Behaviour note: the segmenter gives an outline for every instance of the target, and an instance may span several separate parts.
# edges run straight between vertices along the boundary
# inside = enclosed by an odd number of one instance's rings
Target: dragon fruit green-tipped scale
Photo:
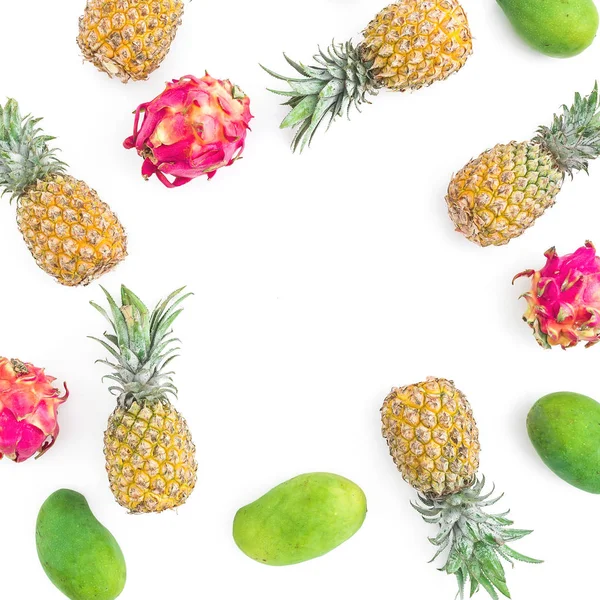
[[[600,341],[600,260],[592,243],[588,241],[585,245],[571,254],[559,257],[554,247],[545,252],[547,262],[540,271],[527,270],[516,275],[513,281],[522,276],[531,277],[531,290],[522,296],[528,301],[528,306],[523,318],[530,326],[538,343],[544,348],[559,346],[565,349],[584,342],[588,348]]]
[[[250,112],[250,99],[239,88],[227,80],[219,80],[206,75],[201,78],[186,76],[167,84],[165,90],[152,101],[139,106],[136,112],[133,135],[125,139],[124,146],[128,149],[135,148],[144,161],[141,174],[147,179],[155,174],[164,185],[170,188],[180,186],[202,175],[207,175],[210,180],[220,168],[231,165],[241,156],[252,116]],[[140,118],[143,113],[143,120],[140,126]]]
[[[65,393],[62,397],[53,385],[55,378],[46,375],[42,369],[15,359],[0,358],[0,459],[4,456],[18,463],[25,461],[35,455],[39,457],[52,447],[59,433],[58,418],[58,407],[68,399],[68,391],[65,386]]]

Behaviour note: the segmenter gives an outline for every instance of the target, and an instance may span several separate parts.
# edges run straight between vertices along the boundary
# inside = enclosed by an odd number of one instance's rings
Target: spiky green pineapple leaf
[[[91,337],[98,342],[117,360],[117,364],[104,360],[97,361],[110,366],[111,372],[104,378],[116,382],[109,389],[111,393],[115,394],[119,405],[128,409],[135,402],[141,405],[148,402],[169,402],[168,397],[177,397],[177,390],[172,380],[173,372],[165,369],[176,357],[179,347],[172,345],[180,340],[171,336],[171,326],[183,309],[178,307],[191,293],[181,294],[185,288],[180,288],[161,301],[151,313],[141,299],[124,285],[121,289],[121,306],[119,307],[113,297],[102,287],[110,309],[110,313],[96,303],[90,302],[110,323],[116,335],[105,333],[103,339]]]
[[[503,546],[499,551],[501,555],[509,557],[518,561],[527,563],[532,564],[540,564],[544,562],[542,561],[522,554],[507,546]]]
[[[294,107],[282,122],[279,128],[285,128],[292,127],[310,118],[314,112],[318,101],[318,97],[313,95],[303,97]]]
[[[161,303],[157,307],[151,316],[150,323],[150,331],[156,335],[156,333],[159,329],[161,323],[171,314],[173,310],[187,298],[193,294],[191,293],[187,293],[183,295],[180,295],[186,287],[182,287],[171,294]],[[154,344],[155,340],[153,337],[152,341]]]
[[[521,539],[525,537],[533,532],[533,530],[508,529],[507,529],[504,529],[504,539],[507,541],[515,541]]]
[[[550,127],[544,126],[539,127],[534,142],[542,144],[553,156],[559,168],[566,174],[573,177],[574,172],[581,171],[588,172],[589,162],[600,156],[600,97],[598,93],[598,82],[596,82],[590,95],[583,97],[580,93],[576,93],[572,106],[562,105],[562,112],[556,114]]]
[[[103,340],[99,338],[92,336],[88,336],[89,338],[94,340],[98,342],[111,354],[118,360],[122,359],[121,358],[121,354],[114,348],[109,344]],[[103,362],[107,364],[111,364],[101,359],[96,362]]]
[[[0,107],[0,185],[3,189],[2,194],[10,194],[11,201],[23,195],[29,187],[33,186],[36,182],[54,174],[64,172],[67,165],[56,157],[56,150],[49,148],[48,143],[56,138],[44,134],[36,125],[42,120],[28,115],[22,118],[17,101],[9,98],[5,105]]]
[[[508,511],[498,514],[489,514],[484,509],[497,503],[502,496],[492,496],[494,491],[482,494],[485,484],[485,477],[474,481],[471,486],[457,493],[439,498],[430,496],[419,496],[419,502],[412,504],[426,522],[436,524],[440,530],[436,536],[429,538],[431,543],[437,547],[433,560],[447,550],[447,556],[444,564],[439,570],[455,576],[458,584],[457,598],[464,600],[466,587],[469,586],[469,595],[473,596],[480,587],[487,591],[492,599],[498,600],[500,594],[510,599],[502,558],[512,565],[513,559],[531,563],[539,563],[544,562],[520,554],[506,544],[531,534],[531,530],[509,528],[514,523],[506,517]]]
[[[283,104],[291,107],[290,112],[282,122],[280,128],[298,128],[292,140],[292,151],[301,150],[310,144],[316,132],[329,115],[328,128],[338,116],[346,115],[349,119],[352,106],[360,111],[360,104],[369,103],[367,96],[377,94],[377,89],[370,73],[370,64],[363,63],[358,49],[350,42],[339,44],[333,42],[326,51],[319,49],[314,58],[316,64],[310,66],[294,61],[284,54],[285,61],[302,77],[286,77],[260,65],[269,75],[288,84],[292,91],[268,90],[276,94],[289,97]]]
[[[138,324],[144,341],[144,346],[150,348],[149,325],[149,310],[139,298],[130,290],[123,286],[121,292],[122,300],[122,306],[131,305],[137,309],[139,316],[139,323],[136,319],[136,324]]]
[[[173,292],[163,301],[159,302],[153,311],[150,318],[150,328],[151,332],[155,330],[157,321],[159,322],[167,308],[176,296],[178,296],[185,288],[185,286]]]

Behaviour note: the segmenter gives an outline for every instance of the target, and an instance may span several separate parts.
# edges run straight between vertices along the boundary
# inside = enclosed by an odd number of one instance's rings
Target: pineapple
[[[479,447],[478,430],[469,403],[459,390],[448,381],[431,379],[424,384],[393,390],[386,400],[383,409],[383,433],[387,440],[393,460],[406,481],[421,492],[441,496],[458,492],[472,484],[479,465]]]
[[[67,286],[86,285],[115,267],[127,254],[127,240],[122,226],[116,216],[89,186],[65,173],[66,164],[59,160],[46,143],[54,138],[45,135],[37,126],[40,120],[30,116],[22,117],[17,102],[11,98],[0,110],[0,185],[17,203],[17,223],[26,244],[40,268],[50,274],[60,283]]]
[[[170,403],[169,396],[175,398],[177,393],[171,374],[166,369],[178,348],[171,346],[177,339],[171,337],[171,325],[182,310],[178,306],[189,294],[181,295],[183,288],[174,292],[150,313],[140,299],[124,286],[121,287],[121,308],[104,289],[110,308],[110,314],[97,304],[91,303],[111,324],[113,333],[104,333],[105,340],[97,339],[116,361],[102,360],[111,368],[112,374],[105,376],[115,382],[109,390],[117,396],[117,406],[109,418],[104,437],[104,451],[110,487],[118,503],[133,513],[161,512],[184,504],[195,487],[197,467],[194,445],[185,419]]]
[[[472,52],[472,38],[465,12],[457,0],[400,0],[379,12],[363,33],[363,40],[357,47],[350,41],[343,44],[334,43],[324,52],[320,50],[314,58],[318,65],[308,66],[293,61],[284,55],[287,61],[303,78],[292,78],[283,76],[263,67],[270,75],[289,84],[291,91],[270,91],[290,98],[284,104],[292,107],[280,127],[298,127],[292,143],[292,150],[302,149],[309,144],[321,123],[329,116],[329,125],[338,116],[349,113],[353,105],[360,111],[360,104],[369,103],[367,96],[376,94],[381,87],[396,91],[416,90],[442,80],[462,68]]]
[[[578,93],[571,108],[564,106],[561,114],[556,115],[550,127],[542,126],[531,141],[500,144],[482,154],[459,171],[450,183],[446,200],[450,217],[459,232],[478,245],[483,246],[507,244],[510,240],[523,234],[555,201],[566,175],[573,177],[574,173],[584,169],[587,173],[589,162],[600,155],[600,108],[597,83],[591,94],[583,99]]]
[[[168,53],[182,19],[184,5],[182,0],[88,0],[85,10],[79,21],[79,33],[77,41],[85,59],[93,63],[100,71],[104,71],[111,77],[115,76],[125,83],[131,80],[144,80],[158,68]]]
[[[485,512],[485,507],[495,504],[500,498],[492,498],[493,491],[482,495],[486,478],[477,479],[480,449],[478,429],[468,400],[449,380],[430,377],[424,382],[393,389],[384,402],[382,409],[382,432],[394,461],[404,478],[419,494],[420,503],[412,504],[428,523],[439,526],[438,536],[429,539],[437,548],[434,559],[448,549],[447,559],[441,570],[456,576],[459,589],[459,598],[464,599],[465,585],[470,584],[470,596],[482,586],[493,598],[498,599],[497,591],[510,598],[500,557],[512,564],[513,560],[535,563],[542,562],[517,552],[505,544],[530,534],[529,530],[510,529],[512,522],[504,514],[496,515]]]

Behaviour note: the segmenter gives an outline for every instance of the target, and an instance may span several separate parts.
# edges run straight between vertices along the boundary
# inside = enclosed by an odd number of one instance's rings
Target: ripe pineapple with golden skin
[[[171,325],[181,312],[179,304],[191,294],[181,294],[182,289],[175,291],[151,312],[133,292],[122,285],[121,290],[121,308],[104,289],[110,308],[110,314],[97,304],[91,304],[105,316],[112,326],[112,333],[104,333],[105,340],[97,339],[117,362],[101,361],[111,367],[112,373],[106,377],[117,383],[109,389],[117,396],[117,407],[108,420],[108,426],[104,435],[104,453],[110,487],[118,503],[133,513],[159,512],[180,506],[188,499],[196,484],[196,450],[186,421],[172,405],[169,398],[176,398],[177,394],[171,375],[166,369],[179,348],[171,346],[177,339],[171,337]]]
[[[128,410],[118,406],[110,417],[104,439],[104,451],[111,490],[120,505],[126,507],[132,512],[159,512],[179,506],[190,496],[196,481],[196,464],[194,458],[195,449],[186,421],[174,407],[159,403],[141,405],[134,402]]]
[[[85,59],[91,62],[101,71],[126,83],[130,80],[144,80],[159,67],[169,51],[182,19],[184,4],[182,0],[88,0],[85,10],[79,21],[79,33],[77,41]]]
[[[549,207],[553,206],[566,176],[582,170],[587,172],[589,161],[600,156],[600,106],[597,84],[592,93],[584,99],[577,93],[572,107],[563,106],[563,112],[555,116],[551,127],[540,127],[534,140],[518,143],[499,144],[472,160],[456,174],[450,183],[446,199],[450,217],[459,232],[478,245],[483,246],[507,244],[510,240],[523,234]]]
[[[380,11],[363,32],[363,39],[357,47],[351,42],[340,44],[333,43],[326,52],[320,51],[314,58],[317,64],[310,66],[294,62],[285,55],[286,60],[303,78],[292,78],[283,76],[263,67],[270,75],[289,84],[291,91],[270,91],[290,98],[284,104],[292,108],[280,127],[298,127],[292,143],[292,150],[302,149],[309,144],[320,125],[328,118],[329,124],[338,116],[349,113],[352,106],[360,110],[360,104],[369,103],[367,96],[377,94],[381,88],[397,91],[416,90],[442,80],[463,67],[472,52],[472,38],[465,12],[457,0],[401,0]]]
[[[441,496],[458,492],[472,484],[479,466],[479,447],[478,430],[469,403],[459,390],[448,380],[431,379],[423,383],[393,389],[386,399],[382,409],[383,434],[387,441],[394,461],[406,481],[421,492]]]
[[[54,151],[46,143],[53,138],[44,135],[37,125],[40,120],[21,116],[17,102],[11,99],[0,110],[0,185],[17,203],[17,224],[30,251],[39,267],[65,286],[86,285],[112,269],[127,256],[127,241],[125,232],[117,217],[87,184],[65,173],[66,165],[57,159]]]
[[[165,370],[179,348],[171,346],[177,340],[171,337],[171,325],[182,310],[177,306],[190,294],[181,295],[182,290],[177,290],[150,312],[137,296],[122,285],[121,292],[121,308],[104,289],[110,308],[110,314],[97,304],[91,304],[105,316],[112,326],[112,333],[104,333],[105,340],[97,339],[117,362],[101,361],[111,367],[112,373],[106,377],[117,383],[109,389],[117,396],[117,407],[109,418],[104,437],[104,451],[110,487],[118,503],[133,513],[157,513],[180,506],[185,503],[195,487],[197,467],[194,444],[186,421],[171,404],[169,397],[177,397],[171,374]]]
[[[20,201],[17,208],[17,223],[28,247],[39,266],[65,285],[85,285],[115,267],[126,255],[126,236],[121,224],[109,208],[87,184],[68,175],[58,174],[37,182]]]
[[[510,598],[500,557],[511,563],[515,560],[533,563],[541,562],[516,552],[507,543],[521,538],[532,532],[509,528],[513,523],[504,514],[496,515],[488,513],[486,508],[496,503],[500,498],[491,498],[493,491],[482,495],[486,478],[477,479],[480,449],[478,429],[469,402],[450,380],[430,377],[426,381],[393,389],[384,401],[381,411],[383,433],[394,461],[404,478],[419,494],[419,502],[412,505],[428,523],[438,526],[439,534],[429,540],[437,547],[434,559],[447,550],[446,562],[440,570],[456,575],[459,591],[458,596],[463,600],[467,584],[471,596],[482,586],[495,600],[500,593]]]
[[[472,38],[464,8],[455,0],[405,0],[389,6],[378,14],[363,32],[364,39],[359,47],[362,61],[366,64],[371,64],[370,71],[376,86],[396,91],[416,90],[442,80],[461,69],[472,52]]]

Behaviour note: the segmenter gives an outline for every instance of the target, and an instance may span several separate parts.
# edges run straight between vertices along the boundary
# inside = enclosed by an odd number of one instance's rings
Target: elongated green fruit
[[[235,516],[233,527],[233,537],[239,548],[252,559],[265,564],[276,566],[290,565],[319,557],[332,550],[353,536],[363,524],[366,514],[366,498],[361,488],[351,481],[341,476],[327,473],[309,473],[294,478],[279,485],[254,502],[240,509]]]
[[[590,46],[596,35],[599,22],[598,12],[593,0],[497,0],[518,34],[533,48],[549,56],[564,58],[575,56]]]
[[[583,395],[567,392],[558,392],[543,397],[534,404],[527,417],[527,428],[530,439],[537,452],[545,464],[558,476],[575,487],[594,494],[600,494],[600,404],[591,398]]]
[[[52,583],[71,600],[113,600],[120,595],[125,585],[126,577],[126,565],[121,549],[113,536],[93,515],[85,498],[80,494],[71,490],[63,489],[55,492],[45,501],[39,512],[36,528],[36,542],[38,555],[43,568]]]

